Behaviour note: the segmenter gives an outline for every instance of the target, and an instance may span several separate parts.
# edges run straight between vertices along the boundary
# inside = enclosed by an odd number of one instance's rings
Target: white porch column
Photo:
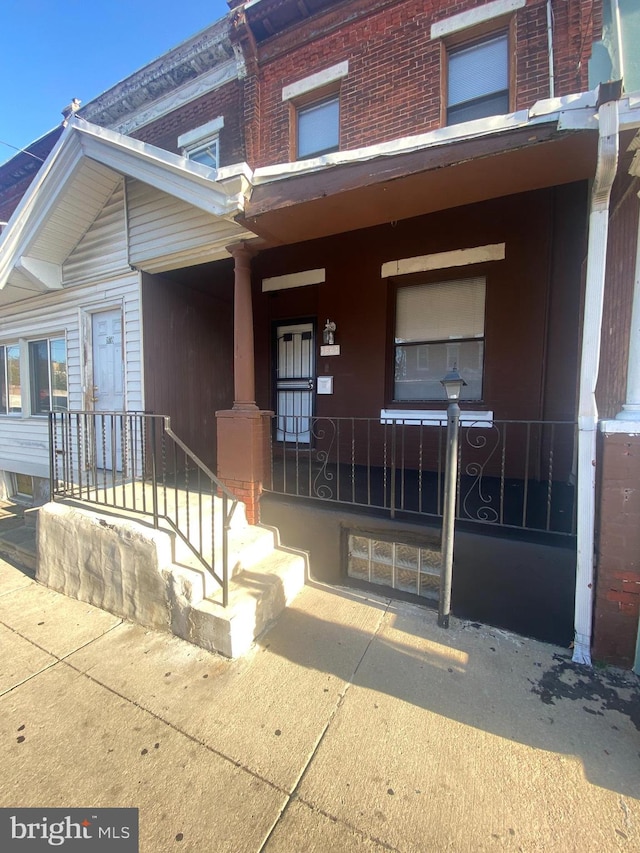
[[[634,291],[631,321],[626,394],[626,401],[616,419],[621,420],[640,422],[640,222],[639,220],[634,283]]]

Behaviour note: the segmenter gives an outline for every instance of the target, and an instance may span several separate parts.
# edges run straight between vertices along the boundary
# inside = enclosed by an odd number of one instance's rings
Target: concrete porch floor
[[[456,619],[448,632],[438,629],[434,613],[416,606],[338,588],[309,584],[247,657],[233,662],[165,634],[152,632],[41,586],[7,560],[0,562],[0,753],[2,806],[132,806],[140,808],[141,852],[156,853],[178,850],[241,853],[245,851],[481,851],[627,851],[640,849],[640,690],[638,677],[614,670],[590,671],[574,667],[566,650]]]

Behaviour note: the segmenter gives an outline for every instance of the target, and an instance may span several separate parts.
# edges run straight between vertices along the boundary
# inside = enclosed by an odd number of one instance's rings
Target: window
[[[439,547],[429,547],[374,538],[366,535],[358,535],[350,533],[348,537],[348,554],[347,573],[349,577],[438,600],[442,558]]]
[[[486,281],[483,277],[403,287],[397,289],[394,350],[394,401],[443,400],[443,392],[440,381],[453,367],[457,368],[467,384],[463,389],[461,400],[480,400],[482,395],[484,352],[484,320]]]
[[[0,414],[9,414],[20,413],[22,409],[20,366],[20,347],[18,343],[0,346]]]
[[[300,107],[296,110],[297,126],[297,159],[303,159],[337,150],[339,146],[339,97],[335,95],[322,101]]]
[[[45,414],[50,411],[68,411],[67,368],[66,345],[65,338],[59,338],[38,340],[29,342],[29,359],[31,382],[31,414]]]
[[[200,145],[189,149],[184,150],[189,159],[207,166],[214,168],[218,168],[219,156],[218,150],[219,144],[217,135]]]
[[[509,40],[506,32],[473,44],[452,48],[447,51],[448,65],[447,90],[447,124],[451,125],[488,116],[509,113]]]
[[[219,133],[224,125],[224,118],[220,116],[206,124],[193,129],[179,136],[177,141],[178,147],[182,149],[183,154],[195,162],[217,169],[219,164]]]

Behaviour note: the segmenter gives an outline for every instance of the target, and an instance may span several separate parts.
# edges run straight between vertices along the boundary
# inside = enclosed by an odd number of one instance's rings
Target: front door
[[[310,323],[278,325],[276,332],[276,403],[277,423],[276,436],[278,441],[293,442],[309,445],[311,436],[311,418],[313,413],[315,355],[314,325]]]
[[[92,397],[95,412],[120,413],[124,411],[124,365],[122,343],[122,312],[119,308],[93,314],[92,319],[93,390]],[[96,460],[98,468],[122,470],[121,448],[122,436],[122,418],[106,413],[102,418],[96,419]]]

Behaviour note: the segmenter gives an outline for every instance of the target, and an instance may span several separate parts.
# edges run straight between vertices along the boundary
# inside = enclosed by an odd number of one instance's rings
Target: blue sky
[[[0,0],[0,157],[1,164],[16,152],[5,144],[24,147],[56,126],[62,119],[61,110],[76,96],[86,103],[131,73],[222,17],[229,9],[225,0],[77,0]]]

